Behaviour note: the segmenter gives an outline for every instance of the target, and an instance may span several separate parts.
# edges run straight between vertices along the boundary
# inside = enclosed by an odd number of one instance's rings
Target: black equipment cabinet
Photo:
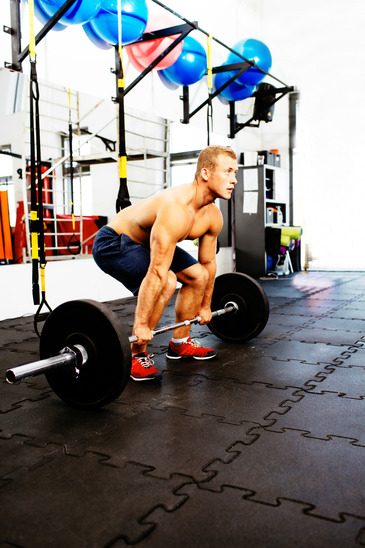
[[[287,171],[279,167],[264,164],[255,166],[240,166],[237,175],[237,183],[234,193],[233,214],[233,243],[236,254],[236,270],[257,278],[266,274],[265,228],[269,226],[277,227],[289,224],[289,180]]]

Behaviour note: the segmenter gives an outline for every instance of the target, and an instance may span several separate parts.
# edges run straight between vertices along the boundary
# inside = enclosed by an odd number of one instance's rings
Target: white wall
[[[363,206],[365,198],[365,190],[363,170],[361,166],[365,140],[364,134],[365,120],[364,94],[365,74],[363,69],[365,58],[365,36],[362,23],[365,19],[365,3],[361,0],[340,1],[329,0],[298,2],[287,0],[263,0],[262,4],[267,42],[271,48],[274,59],[278,59],[288,81],[298,87],[301,97],[298,124],[296,185],[295,190],[295,222],[304,226],[304,240],[308,245],[313,260],[310,266],[325,269],[353,270],[365,268],[365,247],[363,243]]]
[[[103,302],[131,296],[130,292],[114,279],[105,275],[97,266],[92,258],[56,262],[48,262],[45,270],[46,290],[46,299],[52,309],[63,302],[76,299],[93,299]],[[4,319],[34,314],[39,306],[33,305],[32,292],[32,269],[31,264],[26,264],[0,266],[0,300],[1,304],[0,311],[0,321]],[[43,306],[41,312],[48,312],[47,306]]]

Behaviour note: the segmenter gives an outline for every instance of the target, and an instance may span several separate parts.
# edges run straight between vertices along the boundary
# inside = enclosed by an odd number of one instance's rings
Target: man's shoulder
[[[218,234],[221,230],[223,226],[223,216],[220,210],[216,204],[212,204],[212,222],[211,224],[213,233]]]
[[[173,211],[188,212],[189,210],[186,197],[188,188],[184,189],[187,185],[182,185],[178,187],[174,187],[166,189],[156,196],[155,202],[158,211],[165,211],[170,209]]]
[[[155,203],[155,220],[160,225],[169,225],[172,231],[177,231],[184,234],[192,220],[192,212],[188,207],[184,199],[179,198],[179,196],[172,192],[164,192],[159,195],[158,199]]]
[[[162,211],[170,210],[175,211],[182,211],[189,210],[183,196],[172,192],[167,192],[167,191],[171,189],[166,189],[166,194],[164,191],[156,197],[156,204],[157,210]]]
[[[212,217],[213,221],[215,219],[217,219],[217,220],[222,218],[222,214],[219,208],[215,203],[212,203],[207,206],[207,210],[208,214]]]

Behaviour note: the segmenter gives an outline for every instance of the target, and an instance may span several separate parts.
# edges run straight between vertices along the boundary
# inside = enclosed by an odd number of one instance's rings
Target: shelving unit
[[[289,225],[289,180],[287,171],[279,167],[264,164],[255,166],[240,166],[237,176],[237,183],[234,195],[233,214],[233,230],[234,238],[233,245],[235,249],[237,271],[246,273],[256,278],[266,275],[265,227],[270,226]]]

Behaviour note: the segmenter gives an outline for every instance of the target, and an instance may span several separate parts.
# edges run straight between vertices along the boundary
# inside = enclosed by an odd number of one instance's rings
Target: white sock
[[[188,337],[179,339],[172,338],[172,341],[175,346],[176,345],[180,345],[186,342],[187,342],[188,338]]]

